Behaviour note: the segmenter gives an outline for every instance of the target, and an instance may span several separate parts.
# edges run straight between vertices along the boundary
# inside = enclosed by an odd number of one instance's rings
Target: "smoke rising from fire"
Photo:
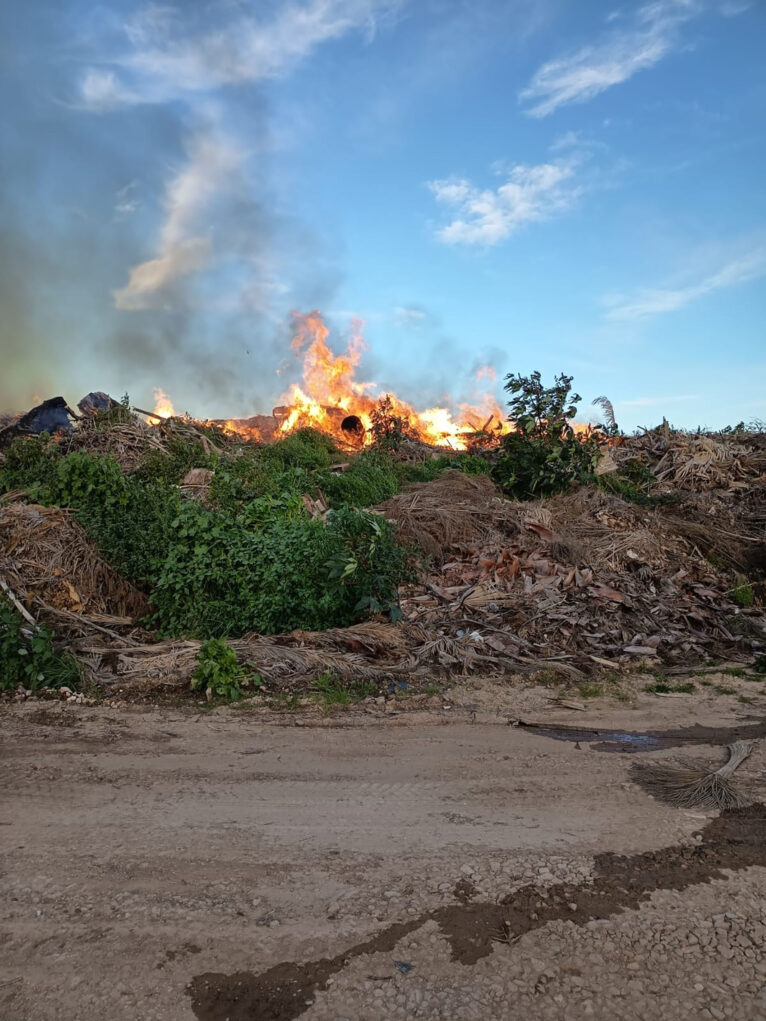
[[[73,0],[42,0],[31,9],[17,8],[17,29],[37,64],[49,70],[44,92],[25,88],[25,61],[8,62],[20,101],[8,111],[0,135],[12,138],[13,159],[5,161],[4,197],[0,207],[0,339],[4,367],[0,375],[0,410],[24,411],[37,397],[62,393],[74,404],[88,390],[128,391],[136,404],[149,406],[154,386],[165,387],[180,409],[202,416],[245,415],[274,406],[284,389],[292,339],[291,308],[333,307],[341,278],[339,244],[331,230],[320,234],[297,217],[274,169],[274,112],[265,99],[263,80],[287,74],[321,45],[348,34],[370,40],[377,21],[402,5],[396,0],[314,0],[271,6],[251,18],[247,4],[199,7],[189,19],[170,8],[138,7],[130,15],[103,9],[68,51],[68,61],[54,59],[71,41],[70,29],[80,10]],[[406,363],[388,359],[378,336],[377,350],[353,349],[353,368],[382,380],[380,386],[440,403],[457,375],[470,379],[472,359],[445,338],[436,317],[414,303],[393,307],[390,328],[416,327],[419,332]],[[248,53],[269,50],[269,69],[239,59],[235,76],[243,91],[223,88],[230,64],[219,46],[232,46],[241,58],[246,41]],[[200,76],[170,74],[179,61]],[[219,34],[214,19],[226,22]]]

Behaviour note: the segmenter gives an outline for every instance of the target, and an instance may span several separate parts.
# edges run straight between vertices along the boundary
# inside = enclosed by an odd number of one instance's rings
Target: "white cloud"
[[[406,329],[409,328],[416,328],[429,319],[429,314],[423,309],[416,306],[397,306],[393,308],[394,321],[397,327]]]
[[[403,0],[309,0],[303,3],[278,4],[270,21],[252,13],[241,15],[242,5],[229,6],[238,14],[227,22],[198,30],[191,19],[180,9],[150,5],[122,27],[132,50],[113,61],[129,77],[129,85],[118,79],[114,72],[92,69],[85,74],[80,87],[82,103],[93,111],[101,112],[128,104],[166,102],[186,93],[263,80],[281,75],[305,59],[321,44],[339,38],[355,30],[373,34],[378,19],[393,14]]]
[[[113,292],[117,309],[130,310],[152,308],[165,303],[168,289],[179,279],[203,268],[207,264],[211,249],[212,239],[206,228],[205,218],[215,197],[231,176],[237,174],[245,155],[230,141],[209,128],[195,137],[189,146],[189,163],[168,182],[164,199],[165,219],[160,231],[157,255],[131,269],[128,285]]]
[[[133,213],[139,208],[140,203],[135,193],[138,187],[138,180],[132,180],[129,183],[117,190],[114,211],[117,217],[123,217]]]
[[[625,23],[619,22],[594,43],[584,46],[570,55],[547,62],[540,67],[529,84],[519,95],[521,102],[530,104],[526,113],[536,117],[547,116],[563,105],[587,101],[609,88],[626,81],[640,71],[650,68],[680,47],[680,27],[710,9],[732,16],[745,10],[746,6],[703,0],[653,0],[637,9],[633,17]]]
[[[708,294],[733,286],[746,283],[766,275],[766,248],[758,248],[740,257],[730,260],[715,271],[694,282],[679,287],[641,290],[633,297],[613,297],[607,300],[610,307],[605,317],[611,321],[632,321],[650,318],[658,314],[675,311]]]
[[[496,245],[527,223],[546,220],[570,207],[582,193],[582,185],[575,180],[578,158],[574,157],[535,165],[517,165],[511,168],[505,182],[495,189],[480,189],[464,178],[431,181],[429,187],[437,201],[453,210],[455,217],[450,223],[438,230],[437,236],[443,243]]]
[[[105,113],[124,105],[128,105],[142,101],[137,93],[131,91],[120,83],[113,72],[96,69],[88,69],[80,85],[80,96],[82,104],[93,112]]]

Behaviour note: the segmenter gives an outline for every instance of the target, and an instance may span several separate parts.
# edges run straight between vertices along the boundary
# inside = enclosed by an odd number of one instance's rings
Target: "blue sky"
[[[657,0],[636,4],[535,0],[297,0],[293,3],[208,0],[181,5],[10,0],[0,23],[3,104],[0,296],[3,363],[0,404],[15,410],[56,391],[75,401],[88,389],[105,389],[149,404],[154,384],[198,415],[242,415],[269,410],[299,371],[289,350],[290,311],[321,309],[340,350],[355,316],[362,317],[369,346],[359,373],[420,406],[472,397],[481,365],[506,372],[569,372],[584,400],[609,395],[624,428],[655,424],[665,414],[675,425],[712,427],[766,416],[766,66],[766,7],[758,0]]]

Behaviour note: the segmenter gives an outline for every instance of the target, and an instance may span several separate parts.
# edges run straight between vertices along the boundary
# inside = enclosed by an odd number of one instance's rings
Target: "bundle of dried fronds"
[[[148,606],[146,597],[104,562],[96,553],[87,535],[65,510],[17,502],[0,505],[0,574],[29,609],[37,605],[49,610],[78,615],[100,614],[125,618],[137,618],[146,614]]]
[[[346,628],[337,628],[322,632],[297,631],[287,634],[270,636],[250,635],[229,641],[241,663],[247,663],[272,685],[288,687],[308,681],[324,673],[330,673],[345,681],[367,681],[387,682],[393,679],[437,673],[468,673],[479,667],[492,672],[527,672],[530,668],[528,661],[493,655],[482,641],[471,636],[455,639],[411,623],[388,623],[369,621]],[[196,666],[201,641],[172,641],[142,644],[91,639],[72,642],[72,650],[100,681],[141,690],[178,690],[186,688]]]
[[[654,474],[660,482],[669,481],[679,488],[690,490],[700,490],[726,487],[732,483],[758,474],[758,465],[751,464],[752,452],[743,444],[706,435],[692,436],[677,436],[673,443],[655,467]]]
[[[117,460],[124,472],[129,473],[136,471],[143,463],[148,453],[153,450],[163,452],[166,448],[162,435],[158,429],[151,427],[135,416],[132,421],[100,425],[97,419],[85,419],[76,430],[61,441],[67,453],[71,451],[82,451],[104,455],[110,454]]]
[[[616,496],[590,487],[582,487],[571,493],[561,494],[529,506],[527,512],[528,520],[544,520],[556,537],[555,541],[564,544],[580,558],[581,563],[593,568],[613,571],[645,564],[656,568],[667,564],[670,551],[677,553],[685,548],[674,541],[659,524],[655,512],[627,503]]]
[[[434,481],[417,485],[380,505],[377,510],[396,523],[400,537],[413,543],[440,562],[446,560],[455,547],[482,544],[494,538],[513,536],[518,532],[518,511],[515,505],[503,499],[495,485],[485,476],[470,477],[458,471],[450,470]]]
[[[631,775],[642,788],[657,799],[679,808],[709,808],[728,809],[742,807],[751,801],[748,797],[736,789],[731,779],[735,771],[753,751],[754,742],[738,741],[726,747],[730,757],[726,764],[715,770],[709,770],[666,766],[661,764],[635,763],[631,770]]]

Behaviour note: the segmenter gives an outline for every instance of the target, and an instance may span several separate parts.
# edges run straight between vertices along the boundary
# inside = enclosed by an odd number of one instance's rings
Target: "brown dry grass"
[[[506,539],[518,533],[518,516],[513,504],[503,499],[497,487],[485,476],[470,477],[451,469],[434,481],[417,485],[380,505],[377,509],[389,519],[395,522],[401,538],[416,545],[440,564],[449,558],[451,551],[457,547],[475,546],[501,539]]]
[[[146,597],[110,567],[97,555],[89,538],[66,510],[14,502],[0,505],[0,574],[19,599],[29,607],[37,603],[54,610],[68,611],[80,615],[105,615],[129,618],[141,617],[149,610]]]

